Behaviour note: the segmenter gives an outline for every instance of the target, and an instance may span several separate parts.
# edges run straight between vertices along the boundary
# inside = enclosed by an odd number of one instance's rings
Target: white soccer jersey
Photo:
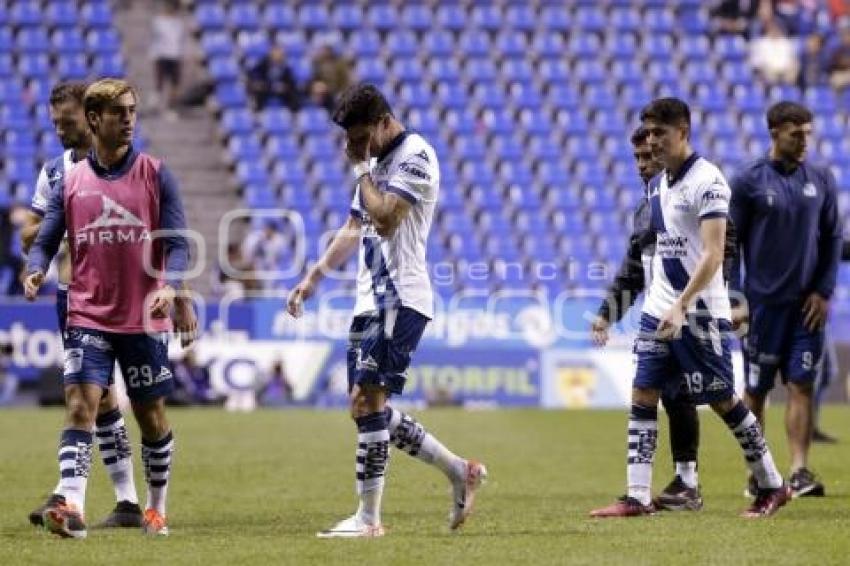
[[[656,232],[656,248],[652,263],[652,277],[643,312],[659,319],[666,314],[680,296],[697,267],[703,253],[703,248],[700,232],[700,222],[704,219],[728,215],[729,203],[731,192],[723,175],[715,165],[694,153],[683,165],[676,178],[670,179],[665,171],[651,181],[649,189],[652,220],[652,227]],[[731,320],[728,292],[720,265],[708,285],[697,296],[697,300],[689,307],[690,311],[699,310],[708,311],[714,319]]]
[[[362,220],[361,241],[358,263],[357,294],[354,316],[379,308],[395,295],[403,306],[413,309],[429,318],[433,317],[433,295],[426,261],[427,241],[439,193],[439,164],[433,148],[417,133],[403,132],[372,165],[371,178],[379,190],[393,192],[413,205],[391,238],[383,238],[378,235],[361,201],[358,185],[351,207],[351,213]]]
[[[73,150],[65,150],[60,158],[54,158],[44,164],[41,169],[38,176],[35,191],[32,198],[31,204],[31,208],[41,215],[46,214],[48,202],[53,189],[66,172],[71,170],[76,164],[73,159]]]

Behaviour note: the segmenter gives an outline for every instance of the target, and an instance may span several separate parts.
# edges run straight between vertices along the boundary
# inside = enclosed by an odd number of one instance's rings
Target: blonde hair
[[[111,103],[121,96],[129,92],[133,94],[134,98],[138,98],[136,91],[127,81],[115,78],[105,78],[94,82],[86,88],[83,98],[83,104],[87,122],[89,112],[94,112],[100,114]],[[93,127],[90,121],[88,126]]]

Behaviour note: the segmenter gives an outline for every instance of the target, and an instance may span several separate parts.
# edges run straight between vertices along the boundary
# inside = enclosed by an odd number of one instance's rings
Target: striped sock
[[[142,459],[145,477],[148,488],[146,509],[154,509],[164,517],[166,513],[166,503],[168,483],[174,446],[173,434],[170,430],[163,438],[153,441],[142,440]]]
[[[649,505],[651,500],[652,466],[657,443],[657,408],[633,404],[631,408],[628,427],[627,489],[627,495],[639,501],[644,505]]]
[[[133,473],[132,454],[128,434],[123,417],[118,408],[97,417],[95,434],[103,463],[107,470],[113,485],[117,501],[128,501],[132,503],[138,503],[137,495]]]
[[[76,506],[78,510],[82,513],[84,509],[87,481],[91,467],[92,451],[92,432],[75,429],[65,429],[62,433],[58,453],[60,480],[57,493],[65,497],[67,502]]]
[[[370,525],[381,525],[381,501],[385,480],[385,472],[389,454],[389,442],[390,436],[387,427],[386,415],[383,411],[355,419],[358,429],[358,445],[356,455],[356,487],[360,502],[357,513],[361,520]]]
[[[722,417],[729,428],[733,432],[743,451],[747,465],[761,488],[777,488],[782,486],[783,479],[776,466],[759,424],[754,414],[740,401]]]
[[[431,434],[425,430],[423,426],[411,416],[407,414],[388,406],[386,412],[391,444],[423,462],[436,466],[451,480],[460,480],[465,479],[466,471],[466,461],[453,453]]]

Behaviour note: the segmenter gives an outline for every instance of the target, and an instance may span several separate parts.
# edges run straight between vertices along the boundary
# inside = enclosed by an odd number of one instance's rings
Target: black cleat
[[[702,510],[703,502],[699,487],[689,487],[684,483],[678,474],[670,483],[653,501],[655,508],[660,510],[679,511],[687,510],[694,511]]]
[[[34,526],[44,527],[43,514],[49,508],[61,504],[65,504],[65,497],[59,494],[53,493],[46,501],[46,502],[31,512],[28,517],[30,523]]]
[[[801,497],[823,497],[825,494],[825,489],[823,484],[817,480],[814,474],[806,468],[800,468],[791,475],[789,479],[789,484],[794,498]]]
[[[95,529],[118,528],[141,528],[143,516],[140,506],[136,503],[132,503],[128,501],[120,501],[105,519],[93,527]]]
[[[817,427],[813,432],[812,441],[816,443],[830,444],[834,444],[838,443],[838,439],[835,437],[824,432]]]

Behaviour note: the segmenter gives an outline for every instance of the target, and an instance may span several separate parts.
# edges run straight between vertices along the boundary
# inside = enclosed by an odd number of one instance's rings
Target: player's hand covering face
[[[374,126],[354,126],[347,131],[346,142],[346,154],[351,162],[356,163],[367,161],[370,157],[370,147],[373,135],[373,130]]]

